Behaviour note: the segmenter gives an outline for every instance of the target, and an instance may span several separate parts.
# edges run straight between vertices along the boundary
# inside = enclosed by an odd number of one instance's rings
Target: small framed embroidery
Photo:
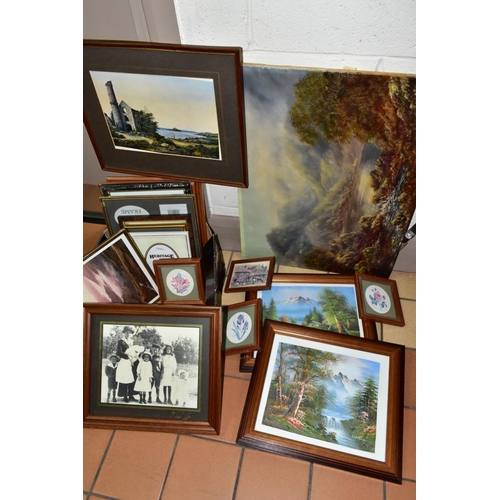
[[[396,281],[389,279],[356,273],[355,275],[356,283],[356,290],[359,307],[359,313],[361,318],[378,322],[404,327],[405,323]]]
[[[261,299],[256,299],[228,306],[224,308],[223,319],[224,330],[223,343],[223,348],[227,354],[232,353],[250,352],[259,348],[260,344],[261,318]]]
[[[163,303],[176,304],[205,304],[204,289],[204,283],[201,260],[200,258],[180,258],[178,259],[159,259],[153,261],[155,274],[160,294],[160,301]]]

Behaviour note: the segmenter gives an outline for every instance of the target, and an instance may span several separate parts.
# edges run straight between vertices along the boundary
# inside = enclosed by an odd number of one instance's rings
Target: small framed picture
[[[275,256],[271,257],[248,259],[232,261],[228,274],[224,290],[225,293],[270,289],[275,265]]]
[[[356,285],[356,291],[358,299],[359,308],[359,313],[361,318],[398,326],[404,326],[405,323],[396,281],[389,279],[372,276],[364,274],[355,273]]]
[[[223,344],[223,349],[227,354],[234,353],[239,353],[258,349],[260,345],[261,317],[261,298],[227,306],[224,311],[223,318],[224,331]]]
[[[162,303],[177,304],[205,304],[205,298],[204,292],[205,288],[202,269],[201,258],[190,258],[186,259],[159,259],[154,261],[154,270],[160,294],[160,299]]]
[[[158,289],[153,271],[149,267],[125,230],[121,230],[89,253],[83,259],[83,302],[137,303],[151,304],[157,302],[159,298]]]
[[[236,443],[243,445],[401,484],[402,474],[404,373],[405,346],[314,329],[300,325],[268,320],[265,325],[261,349],[256,359]]]

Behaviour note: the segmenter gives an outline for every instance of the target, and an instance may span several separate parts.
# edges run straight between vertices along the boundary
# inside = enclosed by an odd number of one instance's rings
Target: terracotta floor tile
[[[407,481],[403,480],[402,484],[400,485],[392,483],[386,483],[386,496],[385,500],[416,500],[416,483],[411,481]]]
[[[83,431],[83,490],[89,490],[95,477],[102,459],[105,450],[109,442],[112,432],[111,430],[85,428]]]
[[[307,498],[310,468],[310,463],[304,461],[245,448],[236,493],[235,500],[266,499],[272,499],[303,500]]]
[[[157,500],[161,490],[177,437],[175,434],[152,432],[116,431],[93,492],[114,497],[118,497],[123,500],[146,500],[151,499]]]
[[[232,498],[241,454],[241,448],[237,446],[214,441],[208,439],[189,436],[180,436],[162,496],[162,500],[170,500],[219,499],[223,500]]]
[[[412,349],[405,349],[405,384],[404,405],[412,408],[416,408],[416,350]]]
[[[352,500],[384,500],[383,489],[383,481],[362,475],[349,472],[330,467],[315,464],[313,468],[311,494],[310,500],[323,500],[327,499]]]
[[[392,325],[384,324],[382,329],[384,341],[395,343],[407,346],[407,347],[416,348],[416,301],[402,300],[401,303],[406,326],[401,327]]]
[[[224,375],[231,377],[241,378],[248,381],[251,377],[251,373],[244,372],[240,372],[240,354],[231,354],[225,356],[224,363]]]
[[[232,443],[235,443],[248,390],[249,385],[249,381],[225,376],[224,383],[221,425],[221,433],[217,436],[211,436],[211,438]]]
[[[416,411],[414,410],[404,408],[404,415],[403,438],[403,459],[402,472],[403,478],[416,480]]]
[[[395,271],[391,273],[390,278],[397,282],[398,292],[401,299],[411,299],[416,300],[416,273],[408,273]]]

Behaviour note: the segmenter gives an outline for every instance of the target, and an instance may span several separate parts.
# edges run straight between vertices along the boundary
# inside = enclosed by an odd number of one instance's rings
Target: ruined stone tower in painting
[[[114,126],[120,131],[127,131],[125,120],[117,101],[114,91],[113,86],[111,81],[109,81],[105,84],[111,108],[111,115]]]
[[[109,81],[105,84],[111,108],[111,118],[107,117],[108,120],[115,129],[120,132],[141,132],[141,128],[139,118],[139,112],[131,107],[123,100],[118,104],[114,91],[113,85],[111,81]]]

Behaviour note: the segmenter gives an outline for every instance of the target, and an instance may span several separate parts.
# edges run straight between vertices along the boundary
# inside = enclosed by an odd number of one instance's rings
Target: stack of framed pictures
[[[105,182],[99,184],[100,199],[107,228],[107,238],[96,248],[84,257],[84,302],[173,303],[220,305],[225,269],[222,253],[218,239],[206,221],[205,209],[202,186],[194,181],[175,181],[159,178],[119,177],[108,177]],[[167,284],[160,267],[155,268],[155,261],[162,261],[165,270],[168,266],[177,280],[180,274],[191,283],[191,287],[178,287],[175,296],[170,292],[175,284],[170,278]],[[140,294],[148,287],[152,289],[144,298]],[[132,277],[128,276],[130,268],[134,270]],[[119,251],[120,259],[115,256]],[[113,258],[116,264],[111,266]],[[131,295],[130,290],[137,292]]]

